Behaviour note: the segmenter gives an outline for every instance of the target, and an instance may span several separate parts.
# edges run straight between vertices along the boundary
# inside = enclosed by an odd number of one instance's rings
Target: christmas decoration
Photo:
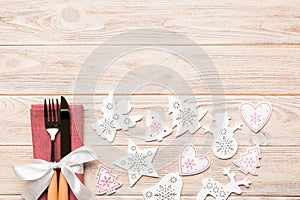
[[[179,167],[180,175],[192,175],[197,174],[203,172],[209,168],[210,164],[210,163],[209,159],[205,156],[201,156],[197,155],[197,151],[194,145],[188,145],[184,146],[181,152],[179,162]]]
[[[174,131],[169,127],[168,127],[157,112],[150,110],[146,118],[146,125],[147,129],[146,132],[146,136],[145,141],[153,141],[157,140],[158,141],[162,141],[163,138],[171,134]]]
[[[250,174],[254,175],[258,175],[257,171],[257,167],[261,166],[260,165],[259,159],[261,158],[260,150],[258,145],[255,146],[247,149],[248,150],[244,153],[240,154],[240,159],[236,160],[233,161],[235,165],[237,165],[238,166],[240,171],[246,174],[250,173]]]
[[[152,161],[156,153],[158,148],[151,148],[143,150],[142,150],[131,140],[129,140],[128,149],[128,154],[124,157],[114,162],[114,164],[123,169],[128,170],[128,174],[130,182],[130,186],[132,187],[143,175],[153,177],[158,177],[157,173],[152,165]]]
[[[99,119],[94,125],[93,123],[93,128],[96,129],[97,133],[105,139],[110,142],[114,140],[116,132],[121,129],[126,131],[127,130],[135,126],[137,121],[140,121],[143,117],[138,115],[134,116],[129,116],[128,114],[131,110],[131,106],[129,102],[124,100],[122,100],[119,102],[115,102],[113,92],[109,92],[109,93],[108,97],[104,99],[102,108],[101,109],[103,113],[103,117],[100,121]]]
[[[188,131],[192,134],[196,132],[201,126],[200,122],[199,122],[204,116],[207,112],[207,110],[198,110],[199,104],[193,103],[186,103],[186,99],[182,99],[174,97],[175,96],[170,96],[169,99],[169,113],[173,113],[173,129],[176,125],[177,127],[176,137],[180,136],[186,132]]]
[[[149,200],[179,200],[182,187],[182,181],[178,173],[170,173],[166,175],[165,175],[159,183],[152,187],[143,191],[143,193],[144,199]]]
[[[239,186],[242,185],[249,187],[249,183],[250,185],[252,183],[246,179],[246,178],[241,181],[235,181],[234,176],[235,178],[235,174],[230,171],[230,168],[225,168],[224,171],[224,175],[226,175],[230,178],[230,182],[228,184],[224,185],[215,180],[211,178],[206,178],[201,181],[203,185],[199,193],[198,192],[197,200],[203,200],[209,195],[213,196],[216,200],[223,200],[227,199],[230,195],[232,193],[240,194],[243,192],[242,191]]]
[[[99,165],[99,167],[97,173],[97,182],[96,184],[99,188],[97,194],[110,194],[115,193],[116,189],[122,186],[122,183],[119,182],[115,179],[117,178],[116,175],[112,174],[110,169],[109,169],[102,165]]]
[[[227,113],[216,114],[215,118],[214,123],[215,121],[215,126],[205,126],[204,128],[205,132],[209,132],[213,134],[214,138],[214,140],[212,146],[213,153],[219,158],[224,159],[228,159],[234,156],[237,151],[238,147],[238,145],[236,141],[233,136],[234,132],[239,129],[241,129],[242,125],[241,123],[236,123],[235,127],[233,128],[229,127],[229,120],[231,119],[227,114]]]
[[[246,125],[255,133],[259,132],[265,125],[268,121],[271,115],[272,111],[272,107],[270,103],[266,102],[261,102],[256,105],[253,105],[252,103],[246,102],[248,103],[242,103],[239,110],[242,118]]]

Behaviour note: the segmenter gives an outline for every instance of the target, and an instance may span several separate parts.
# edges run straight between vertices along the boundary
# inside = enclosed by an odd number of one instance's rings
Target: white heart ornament
[[[163,177],[161,181],[154,186],[150,188],[143,190],[143,195],[146,200],[152,200],[165,199],[180,200],[180,195],[182,188],[182,182],[181,178],[178,173],[169,173]]]
[[[268,121],[271,115],[272,111],[272,107],[270,103],[266,102],[261,102],[256,105],[256,106],[251,103],[245,103],[241,104],[240,109],[240,113],[243,120],[248,127],[255,133],[259,132],[265,125]]]
[[[184,146],[181,152],[179,162],[179,167],[180,175],[194,175],[203,172],[209,168],[210,164],[209,158],[205,156],[201,156],[197,155],[197,151],[194,145],[188,145]]]

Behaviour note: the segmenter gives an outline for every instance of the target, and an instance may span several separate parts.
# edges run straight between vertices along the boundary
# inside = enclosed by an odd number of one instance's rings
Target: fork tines
[[[47,101],[45,98],[44,103],[44,116],[46,121],[51,122],[55,122],[59,121],[60,116],[59,115],[59,106],[58,99],[56,99],[56,104],[55,106],[54,101],[53,99],[49,100],[51,99],[48,100],[48,104],[47,106]]]

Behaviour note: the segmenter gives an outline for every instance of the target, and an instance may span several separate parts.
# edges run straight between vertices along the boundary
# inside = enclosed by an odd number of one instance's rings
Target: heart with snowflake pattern
[[[180,155],[179,164],[180,175],[194,175],[203,172],[209,168],[210,164],[208,157],[202,155],[202,156],[197,155],[197,151],[194,145],[187,145],[183,147],[183,148]]]
[[[272,107],[270,103],[266,102],[261,102],[256,105],[256,106],[251,103],[247,103],[249,102],[241,104],[240,109],[240,113],[243,120],[250,129],[255,133],[259,132],[265,125],[269,119],[271,115],[272,111]]]

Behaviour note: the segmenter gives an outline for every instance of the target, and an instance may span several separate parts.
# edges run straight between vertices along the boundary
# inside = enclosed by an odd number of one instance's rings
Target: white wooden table
[[[100,106],[108,91],[113,90],[125,74],[140,66],[150,64],[159,64],[167,66],[180,74],[190,84],[197,99],[206,108],[210,110],[212,106],[211,95],[203,80],[185,60],[171,53],[153,49],[145,49],[119,57],[104,74],[95,93],[74,93],[74,87],[82,65],[88,57],[97,47],[110,38],[131,29],[144,28],[155,28],[176,31],[190,38],[208,54],[221,76],[226,96],[227,111],[232,117],[233,123],[240,120],[238,109],[239,103],[244,100],[256,102],[263,100],[269,101],[273,106],[273,115],[264,130],[268,134],[269,145],[261,148],[262,158],[258,177],[246,176],[253,182],[249,189],[242,187],[243,192],[242,196],[232,195],[229,199],[300,199],[300,125],[299,121],[300,69],[300,9],[299,2],[295,0],[286,0],[260,1],[256,0],[242,1],[225,0],[221,1],[119,1],[80,1],[75,3],[60,1],[41,1],[1,0],[0,5],[0,143],[0,200],[19,199],[28,182],[16,180],[11,166],[18,163],[32,163],[32,147],[29,111],[31,104],[42,103],[44,98],[56,98],[63,94],[71,103],[79,96],[85,109],[84,127],[85,139],[97,149],[105,148],[105,144],[101,143],[101,139],[91,127],[95,120],[95,115],[101,117]],[[212,165],[208,171],[198,175],[183,178],[184,186],[182,192],[182,199],[194,199],[201,187],[201,178],[212,177],[226,184],[227,178],[221,174],[223,167],[231,166],[239,178],[245,178],[232,163],[232,159],[226,161],[217,159],[214,155],[210,154]],[[145,117],[149,108],[159,105],[167,113],[167,97],[170,93],[167,89],[157,86],[149,85],[138,89],[130,99],[133,106],[133,113],[141,114]],[[134,187],[130,189],[127,173],[117,171],[117,167],[112,166],[123,185],[113,196],[97,196],[97,199],[142,199],[141,191],[157,183],[159,179],[143,177]],[[248,146],[252,146],[250,129],[245,127],[235,135],[239,145],[239,153],[244,151]],[[85,181],[88,188],[96,192],[95,175],[99,162],[94,162],[86,165]],[[113,144],[118,148],[126,150],[128,139],[136,135],[141,135],[136,128],[127,132],[119,132]],[[134,38],[129,38],[126,44],[116,41],[111,46],[121,47],[138,45],[147,35],[138,35]],[[138,145],[144,148],[155,146],[163,147],[170,144],[174,137],[174,133],[161,143],[150,143],[139,141]],[[148,37],[166,38],[166,42],[159,45],[184,47],[190,45],[183,43],[168,43],[168,35],[159,32]],[[158,172],[162,178],[166,173],[178,171],[178,163],[174,162]],[[200,148],[208,136],[204,136],[203,130],[198,130],[194,143]],[[204,125],[212,120],[210,112],[203,120]],[[145,127],[145,119],[138,126]],[[171,125],[171,115],[166,122]],[[212,87],[217,83],[211,78]],[[82,78],[87,78],[91,74],[87,74]],[[95,96],[95,101],[90,100]]]

